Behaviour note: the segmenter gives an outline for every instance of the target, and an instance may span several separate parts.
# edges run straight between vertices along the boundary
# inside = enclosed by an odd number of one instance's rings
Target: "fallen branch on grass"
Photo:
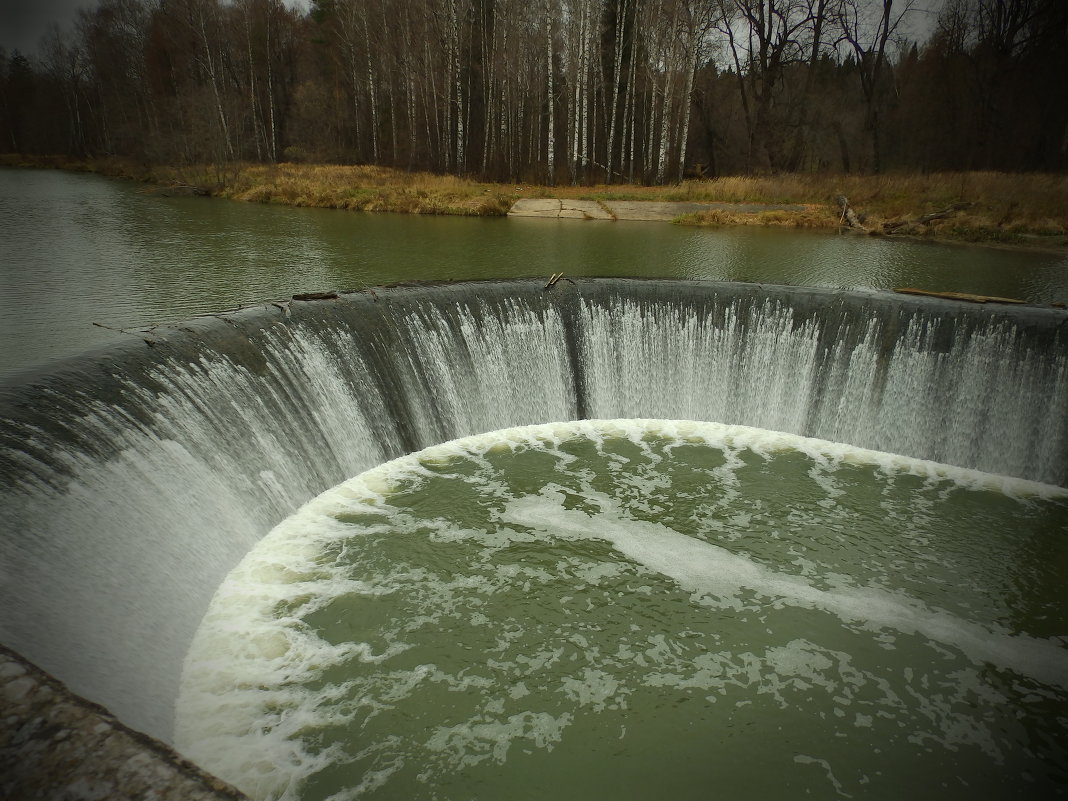
[[[942,210],[922,215],[913,220],[906,220],[884,223],[882,227],[884,233],[890,234],[911,231],[920,226],[925,226],[937,220],[946,218],[973,205],[969,202],[958,202]]]

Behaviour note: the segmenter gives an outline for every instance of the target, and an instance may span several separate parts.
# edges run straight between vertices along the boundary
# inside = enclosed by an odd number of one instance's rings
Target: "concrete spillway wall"
[[[0,798],[61,798],[65,801],[94,801],[98,799],[151,798],[160,801],[238,801],[246,796],[203,771],[160,742],[129,728],[101,707],[70,693],[66,687],[12,652],[0,647],[0,703],[4,712],[0,729]]]
[[[99,351],[22,381],[0,392],[0,491],[9,534],[0,544],[0,639],[130,725],[164,741],[170,739],[174,698],[187,645],[217,585],[253,543],[300,505],[328,487],[390,458],[449,439],[510,426],[570,419],[636,417],[708,420],[774,429],[1068,486],[1068,315],[1048,308],[994,308],[899,295],[679,281],[584,280],[558,283],[550,292],[533,281],[402,287],[264,307],[204,319],[116,348]]]

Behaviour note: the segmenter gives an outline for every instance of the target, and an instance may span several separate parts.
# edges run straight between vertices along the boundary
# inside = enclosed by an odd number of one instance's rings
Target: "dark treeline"
[[[665,182],[693,173],[708,175],[797,171],[1063,170],[1068,166],[1068,3],[1063,0],[951,0],[922,8],[919,0],[316,0],[307,13],[290,9],[277,0],[107,0],[81,14],[72,35],[50,34],[35,59],[0,52],[0,151],[89,157],[119,156],[163,164],[298,161],[364,163],[528,182]]]

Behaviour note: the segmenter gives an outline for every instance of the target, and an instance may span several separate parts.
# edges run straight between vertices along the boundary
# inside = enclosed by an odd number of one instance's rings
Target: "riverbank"
[[[502,217],[521,199],[583,200],[593,208],[634,201],[687,204],[674,221],[688,226],[757,225],[838,230],[844,222],[836,198],[844,195],[859,218],[856,230],[878,235],[901,235],[1068,252],[1068,176],[1055,174],[963,173],[867,175],[824,175],[790,174],[760,177],[727,177],[656,187],[634,185],[546,186],[481,182],[452,176],[410,172],[375,166],[289,164],[176,167],[142,165],[116,159],[83,160],[0,157],[0,165],[50,167],[78,170],[139,181],[164,194],[207,194],[241,201],[377,212]]]

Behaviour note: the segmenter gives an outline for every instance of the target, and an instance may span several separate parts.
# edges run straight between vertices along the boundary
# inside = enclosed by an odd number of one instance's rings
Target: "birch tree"
[[[683,46],[681,51],[685,57],[685,87],[682,100],[682,119],[679,139],[678,180],[682,180],[686,170],[687,153],[695,76],[700,63],[708,57],[710,45],[709,34],[715,26],[717,19],[717,12],[715,6],[698,0],[687,0],[683,4]]]
[[[219,7],[209,0],[194,0],[189,7],[189,22],[196,36],[198,48],[196,57],[207,76],[211,88],[219,123],[222,143],[227,159],[233,161],[235,154],[228,117],[223,101],[223,90],[222,55],[220,45],[219,24]]]

